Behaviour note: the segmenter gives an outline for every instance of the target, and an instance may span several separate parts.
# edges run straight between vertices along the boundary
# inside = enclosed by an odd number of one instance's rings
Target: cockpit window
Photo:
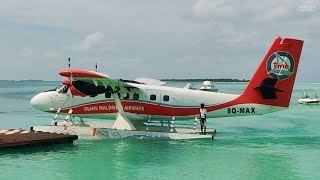
[[[60,89],[60,88],[64,85],[59,85],[59,86],[54,89],[56,90]]]
[[[61,89],[60,88],[59,93],[64,94],[66,94],[68,92],[69,86],[63,85]]]
[[[63,85],[59,85],[59,86],[53,89],[47,90],[43,92],[45,92],[56,91],[60,89]]]

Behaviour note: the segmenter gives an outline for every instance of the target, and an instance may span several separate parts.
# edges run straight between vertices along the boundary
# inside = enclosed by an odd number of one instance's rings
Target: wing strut
[[[112,95],[115,103],[118,110],[118,112],[116,120],[112,128],[114,129],[125,130],[136,130],[136,129],[131,122],[126,116],[124,110],[123,112],[123,107],[121,103],[120,99],[118,95],[118,93],[113,92]]]

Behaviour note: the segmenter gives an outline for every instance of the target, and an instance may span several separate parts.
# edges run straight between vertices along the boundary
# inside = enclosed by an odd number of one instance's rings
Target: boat
[[[200,86],[200,90],[207,91],[216,92],[220,91],[216,88],[215,89],[215,84],[211,81],[204,81],[201,87]]]
[[[186,89],[196,90],[196,87],[193,86],[193,84],[189,83],[183,88]]]
[[[318,104],[320,102],[320,98],[318,96],[316,91],[316,93],[314,97],[310,97],[304,90],[303,93],[303,94],[301,98],[299,100],[298,98],[298,103],[301,104]]]

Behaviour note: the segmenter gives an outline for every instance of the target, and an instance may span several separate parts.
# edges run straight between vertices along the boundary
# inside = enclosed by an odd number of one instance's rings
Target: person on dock
[[[206,125],[205,127],[206,119],[207,111],[205,107],[204,103],[201,103],[200,108],[200,120],[201,130],[201,134],[206,134]]]

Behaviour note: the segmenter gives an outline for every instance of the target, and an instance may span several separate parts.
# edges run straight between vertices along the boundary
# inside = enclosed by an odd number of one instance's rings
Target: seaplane
[[[197,90],[193,89],[170,87],[164,85],[161,81],[145,78],[140,78],[133,80],[118,80],[112,79],[106,74],[93,71],[77,69],[66,69],[59,72],[61,76],[66,77],[61,86],[55,89],[43,92],[32,98],[31,105],[38,110],[50,113],[56,114],[51,126],[47,126],[46,131],[59,131],[53,127],[60,127],[56,121],[56,115],[62,114],[67,116],[64,123],[61,127],[61,132],[73,126],[67,125],[71,117],[78,117],[82,123],[84,118],[115,119],[109,127],[93,128],[93,134],[97,136],[97,130],[101,131],[100,136],[109,137],[116,133],[115,137],[125,137],[144,133],[151,136],[161,136],[181,138],[182,137],[200,138],[207,135],[200,135],[195,131],[197,119],[199,116],[200,103],[204,103],[207,110],[207,119],[214,118],[259,115],[280,111],[289,107],[292,92],[296,76],[301,53],[304,41],[298,39],[277,37],[266,54],[244,91],[239,95]],[[187,130],[174,125],[174,121],[187,121],[194,120],[194,124],[193,131],[187,135],[183,135]],[[155,126],[149,125],[158,121],[161,125]],[[163,122],[168,122],[168,126],[164,126]],[[39,129],[44,131],[44,127]]]

